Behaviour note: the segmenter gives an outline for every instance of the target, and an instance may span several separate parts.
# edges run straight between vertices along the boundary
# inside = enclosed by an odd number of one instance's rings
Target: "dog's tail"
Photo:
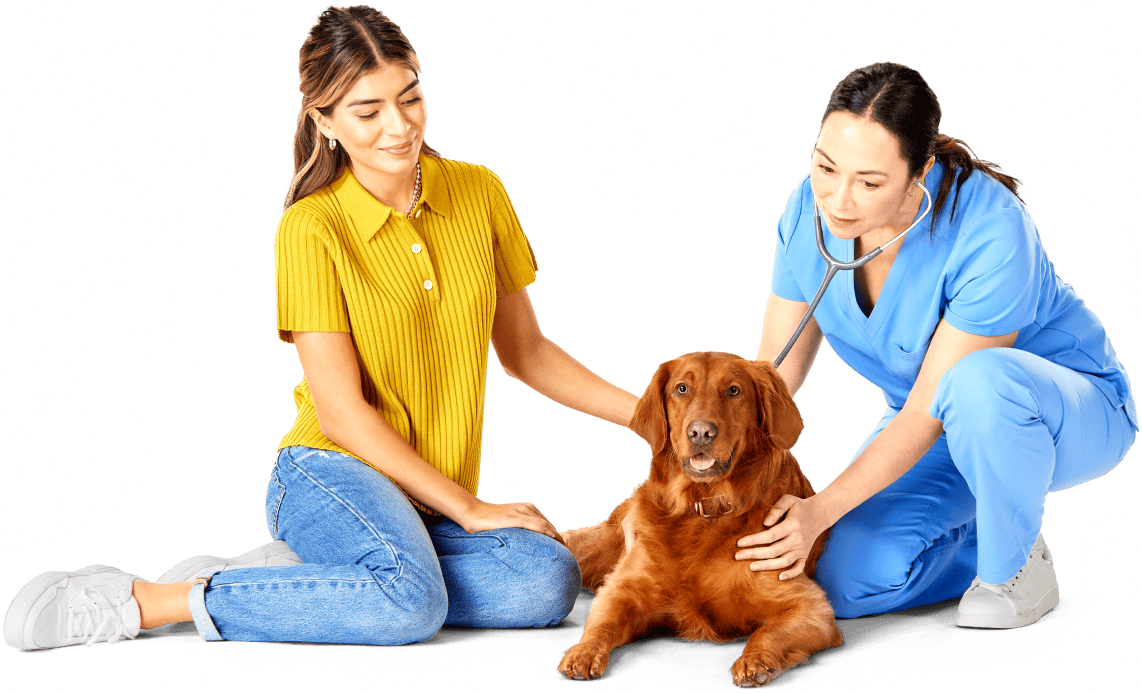
[[[562,533],[568,548],[575,557],[580,567],[584,588],[596,592],[625,552],[625,539],[621,524],[631,503],[629,499],[617,508],[605,522],[594,526]]]

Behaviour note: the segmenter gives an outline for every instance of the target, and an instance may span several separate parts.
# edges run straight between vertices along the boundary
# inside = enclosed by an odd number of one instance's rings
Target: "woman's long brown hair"
[[[299,66],[302,100],[294,141],[294,175],[285,203],[286,207],[334,181],[349,161],[342,148],[330,149],[328,140],[321,135],[309,113],[315,109],[324,116],[331,116],[334,106],[363,74],[389,64],[399,65],[419,74],[420,66],[414,50],[398,26],[378,11],[368,6],[354,6],[346,8],[331,7],[324,11],[301,47]],[[433,156],[440,154],[424,143],[421,152]]]

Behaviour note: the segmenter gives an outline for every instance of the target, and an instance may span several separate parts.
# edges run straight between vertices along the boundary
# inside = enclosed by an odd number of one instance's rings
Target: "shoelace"
[[[1026,563],[1013,578],[1007,582],[1000,584],[990,584],[977,580],[976,586],[983,588],[998,595],[1011,592],[1017,584],[1020,577],[1024,572],[1026,568]],[[1034,551],[1028,558],[1028,565],[1034,556]]]
[[[89,646],[96,642],[108,626],[112,627],[107,639],[108,643],[115,643],[125,636],[132,639],[125,626],[126,618],[124,614],[125,602],[113,602],[101,594],[86,587],[74,598],[69,610],[67,630],[68,638],[87,639],[84,646]],[[94,615],[88,606],[87,600],[95,603]],[[98,625],[94,624],[97,615],[102,617]],[[75,602],[80,602],[79,609],[76,609]]]

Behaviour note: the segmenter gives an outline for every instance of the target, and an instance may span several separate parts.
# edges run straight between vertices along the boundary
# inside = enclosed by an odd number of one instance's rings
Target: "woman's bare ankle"
[[[189,593],[193,582],[162,584],[138,580],[133,583],[132,594],[138,603],[140,611],[140,629],[149,629],[173,623],[194,620],[189,610]]]

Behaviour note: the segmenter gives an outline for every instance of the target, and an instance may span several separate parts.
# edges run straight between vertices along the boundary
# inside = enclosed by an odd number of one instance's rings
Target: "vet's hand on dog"
[[[544,534],[564,544],[564,540],[544,515],[532,503],[493,504],[477,500],[477,502],[466,515],[461,525],[465,531],[469,533],[513,527],[521,528]]]
[[[777,501],[763,520],[765,526],[774,526],[767,530],[738,539],[737,546],[742,549],[735,554],[737,560],[756,560],[748,567],[754,571],[777,570],[792,567],[778,575],[781,580],[791,579],[802,574],[809,554],[816,540],[831,524],[814,496],[804,499],[786,494]]]

